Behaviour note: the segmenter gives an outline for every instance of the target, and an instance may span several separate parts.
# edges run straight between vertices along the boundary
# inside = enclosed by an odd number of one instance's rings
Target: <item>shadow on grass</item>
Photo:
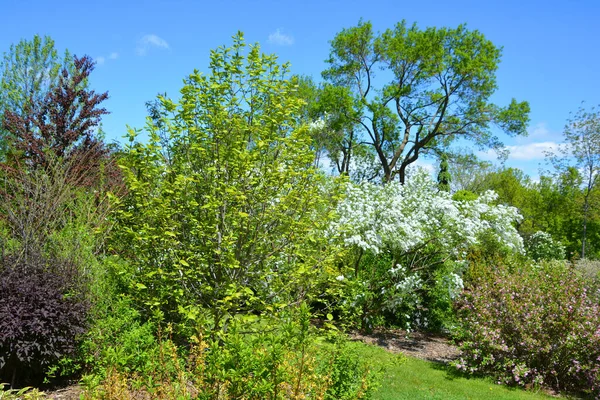
[[[470,375],[463,371],[458,370],[457,368],[453,366],[448,363],[431,361],[432,367],[433,369],[445,372],[445,378],[448,380],[454,380],[462,378],[465,379],[469,379],[474,376]]]

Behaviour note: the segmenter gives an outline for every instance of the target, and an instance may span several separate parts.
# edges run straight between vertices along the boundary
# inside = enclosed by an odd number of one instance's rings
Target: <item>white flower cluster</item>
[[[448,294],[450,299],[455,300],[461,293],[464,287],[464,283],[462,277],[455,273],[451,273],[448,275],[443,275],[443,281],[444,285],[448,288]]]
[[[392,293],[385,298],[384,305],[384,309],[394,312],[396,312],[398,308],[407,303],[416,304],[420,303],[420,298],[417,292],[422,288],[424,282],[423,281],[418,274],[411,274],[406,267],[397,264],[396,266],[389,270],[391,276],[397,280],[393,287]],[[410,318],[410,315],[406,315],[405,318]],[[382,295],[386,290],[382,289]]]
[[[321,118],[318,119],[310,122],[308,126],[309,130],[314,131],[319,131],[325,129],[325,128],[327,125],[327,123],[325,119]]]
[[[470,245],[476,244],[481,233],[490,232],[506,245],[519,251],[523,250],[523,241],[513,224],[522,218],[515,207],[491,204],[498,196],[490,191],[485,193],[476,200],[470,201],[457,201],[452,199],[450,194],[437,189],[437,185],[425,171],[416,171],[404,185],[395,182],[384,185],[378,185],[365,182],[358,184],[349,184],[346,198],[338,207],[338,218],[330,228],[341,234],[346,245],[359,247],[377,254],[387,249],[405,252],[413,251],[426,244],[435,244],[439,251],[459,257]]]
[[[527,254],[537,261],[542,260],[563,260],[566,256],[566,252],[564,247],[560,241],[555,241],[549,233],[541,231],[537,231],[528,238],[525,243],[525,247]]]

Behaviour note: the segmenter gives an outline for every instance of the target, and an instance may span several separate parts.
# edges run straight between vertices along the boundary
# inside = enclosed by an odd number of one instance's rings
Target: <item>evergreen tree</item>
[[[439,173],[437,179],[438,183],[438,187],[440,191],[450,192],[451,175],[450,175],[448,163],[448,157],[446,153],[442,153],[440,160],[440,168]]]

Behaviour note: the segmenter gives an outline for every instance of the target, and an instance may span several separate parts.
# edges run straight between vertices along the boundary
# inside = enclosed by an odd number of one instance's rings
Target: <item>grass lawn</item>
[[[451,369],[442,365],[421,360],[392,354],[378,347],[362,344],[357,344],[357,349],[364,359],[369,359],[375,364],[385,366],[384,374],[381,386],[374,396],[374,400],[425,399],[432,400],[436,399],[445,400],[484,399],[488,400],[505,399],[549,399],[553,397],[540,393],[535,393],[494,384],[492,380],[487,379],[467,378],[453,374]]]

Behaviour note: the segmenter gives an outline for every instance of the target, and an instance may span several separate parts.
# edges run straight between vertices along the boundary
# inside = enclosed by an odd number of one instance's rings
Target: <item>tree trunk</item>
[[[583,228],[582,243],[582,247],[581,258],[584,259],[585,257],[586,244],[587,234],[587,223],[589,208],[589,189],[585,196],[584,205],[584,209]]]

